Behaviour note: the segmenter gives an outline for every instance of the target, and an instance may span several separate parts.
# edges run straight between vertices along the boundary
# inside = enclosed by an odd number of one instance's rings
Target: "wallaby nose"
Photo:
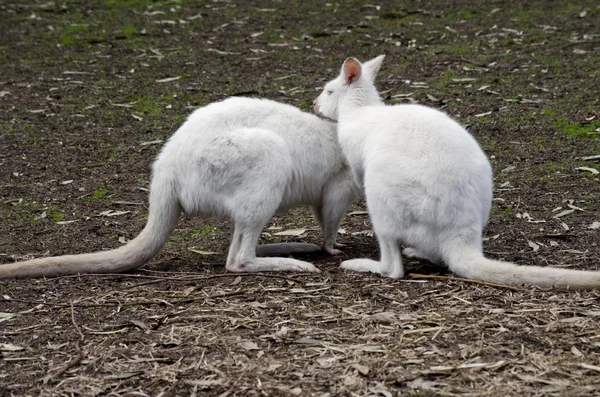
[[[316,107],[317,105],[317,101],[316,97],[313,101],[313,106]]]

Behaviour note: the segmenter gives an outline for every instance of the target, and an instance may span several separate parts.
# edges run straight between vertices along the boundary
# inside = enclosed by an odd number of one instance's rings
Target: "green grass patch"
[[[74,40],[68,35],[62,35],[59,39],[59,44],[65,47],[69,47],[73,45],[74,44]]]
[[[95,190],[92,193],[91,198],[97,200],[102,200],[106,198],[108,194],[108,190],[103,188],[100,188]]]
[[[160,98],[153,97],[147,96],[138,97],[134,96],[128,96],[125,101],[132,103],[134,110],[139,113],[143,113],[145,116],[154,117],[158,116],[162,114],[165,106],[162,102]]]
[[[64,220],[66,216],[58,207],[54,206],[49,206],[46,210],[47,217],[55,222],[59,222]]]
[[[546,110],[542,113],[551,119],[554,126],[567,136],[577,138],[587,138],[589,139],[598,138],[599,134],[594,132],[600,127],[600,121],[596,120],[588,124],[574,123],[561,117],[555,112],[551,110]]]

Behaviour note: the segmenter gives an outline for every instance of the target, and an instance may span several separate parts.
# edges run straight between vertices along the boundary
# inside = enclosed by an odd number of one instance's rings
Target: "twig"
[[[84,357],[79,345],[79,341],[76,341],[76,347],[77,353],[76,357],[52,374],[50,374],[41,379],[44,384],[46,384],[53,379],[59,377],[70,369],[80,364]]]
[[[473,65],[481,67],[486,67],[487,65],[483,63],[475,61],[468,59],[461,55],[460,58],[461,61],[472,64]]]
[[[59,377],[70,369],[74,367],[79,365],[83,360],[84,356],[81,350],[80,345],[80,341],[83,342],[85,338],[76,320],[75,316],[74,307],[71,302],[71,317],[72,323],[79,334],[80,335],[80,339],[76,341],[75,345],[77,354],[73,359],[57,370],[53,373],[51,373],[41,379],[44,385],[56,378]]]
[[[451,276],[429,275],[410,273],[408,277],[416,279],[439,279],[446,280],[459,281],[471,283],[484,285],[498,288],[507,289],[519,292],[524,290],[522,288],[492,283],[484,281],[457,277]]]
[[[573,42],[562,46],[561,48],[564,49],[572,46],[584,44],[591,44],[589,43],[596,44],[600,44],[600,41],[598,40],[590,40],[588,41]]]
[[[75,328],[79,334],[80,336],[80,340],[82,341],[84,340],[84,336],[81,330],[76,321],[75,316],[73,304],[71,301],[71,316],[72,322]]]

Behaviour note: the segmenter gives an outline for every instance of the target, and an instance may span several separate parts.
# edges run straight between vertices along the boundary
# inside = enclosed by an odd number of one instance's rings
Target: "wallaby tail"
[[[146,226],[138,236],[122,247],[108,251],[85,254],[43,258],[36,259],[10,264],[0,265],[0,279],[52,277],[75,274],[92,273],[115,273],[124,272],[141,266],[153,257],[160,249],[169,237],[179,218],[180,208],[177,196],[172,181],[154,178],[151,188],[150,197],[149,216]]]
[[[473,248],[462,249],[455,246],[446,260],[449,270],[462,277],[476,279],[504,285],[531,285],[546,288],[551,288],[577,290],[588,290],[600,288],[600,272],[576,270],[534,266],[521,266],[513,263],[488,259],[477,249]]]

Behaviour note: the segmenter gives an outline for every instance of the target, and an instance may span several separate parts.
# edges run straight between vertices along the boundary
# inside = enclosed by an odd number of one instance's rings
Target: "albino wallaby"
[[[473,137],[462,127],[443,112],[420,105],[384,106],[373,82],[384,58],[383,55],[362,64],[354,58],[348,58],[344,63],[339,76],[325,85],[323,91],[314,102],[314,112],[338,121],[338,138],[358,184],[363,186],[372,223],[380,245],[381,260],[358,259],[343,261],[341,268],[357,271],[377,273],[386,277],[398,278],[404,275],[399,246],[400,241],[409,246],[403,252],[405,256],[425,259],[434,263],[444,262],[450,270],[460,276],[509,285],[529,284],[544,287],[579,289],[592,289],[600,286],[600,272],[581,271],[531,266],[521,266],[508,262],[486,259],[482,252],[482,230],[487,223],[492,201],[492,170],[487,158]]]
[[[165,243],[175,226],[181,211],[188,215],[203,215],[226,216],[232,218],[233,232],[225,269],[235,272],[284,271],[298,271],[319,272],[311,263],[288,258],[257,258],[255,250],[260,233],[275,212],[299,205],[310,205],[325,235],[324,250],[334,255],[340,252],[334,248],[340,222],[350,204],[360,196],[360,192],[344,159],[337,141],[335,124],[291,106],[267,100],[233,97],[196,110],[165,144],[154,163],[149,198],[149,216],[146,226],[138,236],[120,248],[96,253],[42,258],[12,264],[0,265],[0,278],[57,276],[70,274],[122,272],[139,267],[151,259]],[[302,246],[284,244],[258,250],[266,254],[282,251],[286,252]]]

